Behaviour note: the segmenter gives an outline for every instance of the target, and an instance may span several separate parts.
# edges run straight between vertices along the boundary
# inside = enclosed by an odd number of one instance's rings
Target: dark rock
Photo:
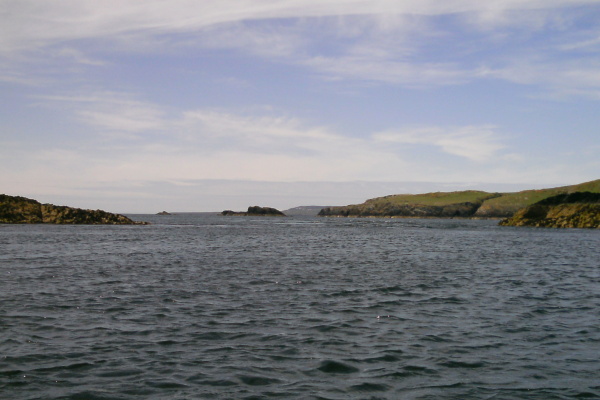
[[[266,207],[252,206],[248,208],[247,212],[235,212],[231,210],[226,210],[221,213],[221,215],[228,216],[286,216],[285,214],[278,210],[274,208]]]
[[[156,214],[157,215],[162,215],[166,216],[168,215],[172,215],[172,214],[166,211],[162,211]]]

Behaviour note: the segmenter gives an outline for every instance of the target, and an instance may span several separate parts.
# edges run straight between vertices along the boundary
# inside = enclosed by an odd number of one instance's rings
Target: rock
[[[135,224],[147,224],[143,222],[136,222],[122,215],[110,213],[100,210],[86,210],[63,206],[57,206],[50,204],[42,204],[35,200],[17,196],[0,195],[0,223],[10,223],[14,224],[31,223],[66,224],[102,224],[117,225],[126,224],[130,225]]]
[[[162,216],[172,215],[172,214],[166,211],[162,211],[156,214],[157,215],[164,215]]]
[[[0,223],[10,223],[14,224],[27,223],[42,223],[43,219],[41,207],[40,203],[34,200],[18,196],[10,196],[2,194],[0,197]]]
[[[542,227],[565,228],[600,228],[600,194],[588,192],[574,192],[576,193],[562,194],[547,198],[518,211],[510,218],[505,219],[500,222],[500,226],[523,226]]]
[[[221,213],[221,215],[228,216],[286,216],[285,214],[278,210],[274,208],[266,207],[252,206],[248,208],[247,212],[237,212],[230,210],[226,210]]]

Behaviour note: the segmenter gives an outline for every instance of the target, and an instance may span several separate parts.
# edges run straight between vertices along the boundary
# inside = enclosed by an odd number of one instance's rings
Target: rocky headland
[[[410,217],[423,218],[427,217],[438,218],[467,217],[472,217],[486,199],[496,197],[496,194],[474,191],[463,191],[465,192],[431,193],[419,195],[392,195],[368,200],[362,204],[339,207],[331,207],[325,208],[319,212],[318,216],[361,217]]]
[[[282,212],[274,208],[268,207],[252,206],[245,212],[237,212],[230,210],[226,210],[221,213],[221,215],[228,216],[281,216],[285,217],[286,215]]]
[[[17,224],[88,224],[95,225],[99,224],[108,225],[123,225],[146,224],[142,222],[136,222],[125,216],[111,213],[100,210],[87,210],[64,206],[58,206],[50,204],[42,204],[35,200],[18,196],[12,196],[0,194],[0,223]]]
[[[506,226],[523,226],[540,227],[563,228],[593,228],[600,229],[600,194],[588,192],[577,192],[573,193],[556,195],[545,199],[524,208],[518,211],[511,217],[501,221],[499,225]]]
[[[326,217],[380,217],[445,218],[492,218],[499,219],[511,217],[518,211],[526,207],[549,197],[564,194],[586,191],[594,193],[600,193],[600,179],[576,185],[538,190],[528,190],[511,193],[490,193],[483,191],[463,191],[392,195],[371,199],[359,204],[337,207],[328,207],[321,210],[318,215]]]

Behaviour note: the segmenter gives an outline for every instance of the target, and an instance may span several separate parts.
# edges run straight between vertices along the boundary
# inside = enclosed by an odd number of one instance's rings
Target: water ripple
[[[0,355],[0,396],[16,400],[49,399],[265,399],[548,399],[599,398],[598,373],[600,278],[597,261],[600,238],[598,232],[500,229],[491,221],[304,219],[273,221],[192,215],[174,216],[150,226],[120,227],[29,226],[7,225],[0,230]]]

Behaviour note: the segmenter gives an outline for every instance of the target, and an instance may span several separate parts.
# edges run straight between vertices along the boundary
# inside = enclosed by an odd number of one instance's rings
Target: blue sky
[[[441,1],[279,0],[162,1],[0,0],[0,169],[0,192],[31,197],[45,202],[120,212],[211,211],[242,209],[255,204],[284,208],[302,205],[345,205],[388,194],[473,189],[508,191],[579,183],[600,178],[600,0],[449,0]]]

